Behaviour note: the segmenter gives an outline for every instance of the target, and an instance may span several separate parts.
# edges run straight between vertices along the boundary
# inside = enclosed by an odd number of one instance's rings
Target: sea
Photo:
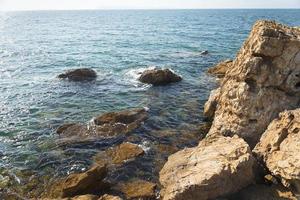
[[[198,128],[206,123],[203,114],[203,107],[211,90],[217,87],[217,80],[206,73],[207,69],[222,60],[233,59],[247,37],[254,23],[260,19],[273,20],[291,26],[300,26],[300,9],[241,9],[215,10],[109,10],[0,12],[0,196],[9,194],[24,198],[36,198],[53,182],[72,173],[86,170],[93,162],[93,157],[99,152],[127,141],[140,145],[145,151],[144,155],[119,167],[112,170],[110,177],[111,182],[118,182],[141,179],[158,183],[158,173],[169,155],[180,149],[197,145],[205,133]],[[103,138],[83,143],[66,144],[58,142],[62,139],[56,133],[56,128],[65,123],[75,122],[88,123],[93,117],[109,112],[141,107],[148,108],[148,118],[141,127],[129,134],[111,138]],[[169,68],[182,77],[183,81],[163,86],[153,86],[141,83],[137,80],[141,72],[152,67]],[[58,79],[57,75],[67,70],[77,68],[93,68],[98,74],[97,80],[90,82],[71,82]],[[205,56],[202,51],[209,51]]]

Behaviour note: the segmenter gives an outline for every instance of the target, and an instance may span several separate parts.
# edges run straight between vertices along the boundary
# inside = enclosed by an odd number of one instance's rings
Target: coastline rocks
[[[109,164],[122,164],[122,163],[135,158],[144,154],[144,150],[140,147],[138,145],[126,142],[119,145],[106,150],[105,152],[101,152],[97,154],[94,158],[95,162],[98,163],[106,162]]]
[[[219,78],[223,78],[228,70],[232,67],[233,61],[234,60],[227,60],[221,61],[221,62],[210,68],[209,68],[207,72],[211,74],[215,75]]]
[[[283,185],[293,190],[300,195],[300,109],[295,109],[297,110],[287,111],[280,113],[279,118],[274,120],[268,127],[262,136],[259,143],[258,143],[253,151],[258,158],[263,161],[265,165],[272,174],[280,179]]]
[[[248,145],[244,140],[236,136],[232,137],[226,137],[206,138],[199,143],[199,146],[192,148],[188,148],[171,155],[161,171],[160,172],[160,182],[164,188],[162,192],[163,200],[192,200],[196,199],[201,200],[212,199],[230,194],[236,192],[252,183],[254,180],[254,173],[253,168],[255,162]]]
[[[97,200],[122,200],[119,196],[115,196],[106,194],[102,196]]]
[[[126,134],[132,131],[140,126],[144,121],[147,117],[147,113],[146,109],[142,108],[138,108],[136,109],[127,110],[116,112],[109,112],[94,118],[91,123],[87,125],[76,123],[65,124],[59,127],[56,132],[60,135],[66,138],[77,137],[84,139],[94,138],[101,137],[114,137],[120,135]]]
[[[178,82],[182,80],[182,78],[181,77],[177,75],[169,69],[152,69],[150,70],[145,70],[141,75],[139,78],[139,81],[143,83],[151,84],[156,86],[159,85],[165,85],[174,82]]]
[[[91,81],[96,79],[97,78],[97,74],[94,70],[87,68],[79,68],[81,69],[77,69],[69,70],[59,75],[58,74],[58,78],[65,79],[67,79],[71,81]]]
[[[213,120],[216,109],[218,102],[218,100],[220,96],[220,88],[219,88],[217,89],[216,89],[212,91],[211,91],[208,101],[205,103],[204,108],[203,114],[205,118],[206,118],[211,121]]]
[[[208,135],[217,135],[232,136],[236,134],[247,141],[252,149],[255,146],[271,121],[278,116],[279,113],[286,109],[294,109],[299,106],[300,98],[300,30],[270,21],[258,21],[254,26],[249,37],[242,47],[232,65],[223,79],[220,88],[220,93],[213,123]]]
[[[147,181],[141,180],[137,180],[126,183],[124,183],[119,186],[121,191],[125,194],[127,200],[128,199],[137,199],[146,200],[155,199],[155,194],[156,184]]]

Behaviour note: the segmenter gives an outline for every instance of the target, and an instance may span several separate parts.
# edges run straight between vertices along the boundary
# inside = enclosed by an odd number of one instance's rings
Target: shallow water
[[[16,12],[0,13],[0,172],[0,187],[5,188],[4,192],[14,192],[24,197],[27,192],[36,190],[36,185],[30,180],[47,175],[47,179],[54,180],[58,177],[77,171],[86,169],[92,162],[92,157],[99,151],[125,141],[130,141],[141,145],[147,150],[144,156],[113,172],[112,181],[127,180],[138,177],[156,182],[159,169],[169,154],[177,149],[195,145],[202,136],[197,127],[203,122],[202,109],[211,89],[215,87],[214,79],[205,73],[208,67],[223,59],[233,58],[247,36],[253,23],[258,19],[272,19],[293,26],[300,26],[300,10],[179,10],[177,11],[62,11]],[[136,107],[149,107],[149,117],[144,125],[126,137],[99,140],[89,143],[65,146],[57,145],[58,137],[55,133],[55,129],[64,122],[87,122],[93,117],[106,112]],[[153,87],[139,83],[136,79],[139,72],[151,66],[170,67],[184,78],[182,82],[162,87]],[[56,76],[64,70],[79,67],[90,67],[96,70],[99,76],[96,81],[89,83],[75,83],[57,80]],[[209,54],[204,56],[200,52],[208,49]],[[42,188],[48,181],[37,184]]]

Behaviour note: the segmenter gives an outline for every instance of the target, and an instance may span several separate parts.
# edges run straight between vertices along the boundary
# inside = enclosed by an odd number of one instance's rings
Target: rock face
[[[97,78],[97,74],[94,70],[87,68],[83,68],[79,69],[69,70],[59,75],[58,74],[58,78],[65,79],[67,79],[71,81],[91,81],[96,79]]]
[[[233,65],[233,60],[227,60],[223,61],[219,63],[211,68],[208,69],[208,73],[215,75],[219,78],[223,78],[228,70],[231,69],[232,63]]]
[[[227,72],[220,87],[220,93],[211,130],[208,135],[217,135],[232,136],[236,134],[243,138],[250,144],[251,148],[255,146],[262,134],[273,119],[277,117],[279,113],[286,109],[294,109],[299,106],[300,98],[300,29],[291,28],[271,21],[258,21],[254,26],[249,37],[237,55],[230,68]]]
[[[205,103],[204,108],[203,115],[209,120],[213,120],[217,105],[218,105],[218,101],[220,96],[220,88],[219,88],[217,89],[216,89],[212,91],[211,91],[208,101]]]
[[[300,108],[292,111],[286,111],[280,114],[279,118],[274,120],[268,127],[268,128],[261,137],[260,142],[256,146],[254,150],[255,155],[264,162],[269,171],[275,176],[279,178],[284,186],[289,187],[296,192],[300,194]]]
[[[182,80],[182,78],[170,70],[168,69],[150,69],[152,70],[147,70],[142,73],[139,79],[142,83],[145,83],[155,85],[165,85],[174,82],[178,82]]]
[[[65,124],[59,127],[56,132],[63,137],[67,138],[78,137],[82,139],[94,138],[101,137],[113,137],[119,135],[126,134],[132,131],[140,126],[147,117],[147,111],[143,108],[137,108],[139,109],[126,110],[118,112],[112,112],[104,114],[93,119],[91,124],[88,125],[75,123]]]
[[[126,142],[119,145],[117,146],[106,150],[105,152],[101,152],[96,155],[94,160],[96,161],[94,162],[101,163],[106,162],[109,164],[121,164],[126,161],[137,157],[144,154],[144,152],[142,148],[135,144],[134,144]]]
[[[169,157],[167,162],[160,172],[160,181],[165,190],[162,192],[163,200],[202,200],[211,199],[233,193],[246,186],[252,183],[254,179],[254,171],[253,173],[254,161],[249,146],[244,140],[235,136],[233,138],[220,136],[216,138],[207,138],[201,141],[198,147],[185,149],[174,154]]]
[[[120,187],[121,191],[125,194],[127,200],[128,199],[155,199],[155,192],[156,184],[147,181],[141,180],[136,180],[128,183],[122,184]]]

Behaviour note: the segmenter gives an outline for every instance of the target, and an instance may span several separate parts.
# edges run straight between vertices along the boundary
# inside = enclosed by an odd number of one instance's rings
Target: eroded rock
[[[165,85],[174,82],[178,82],[182,80],[182,78],[169,69],[150,69],[152,70],[147,70],[142,73],[139,79],[142,83],[145,83],[155,85]]]
[[[160,172],[160,182],[164,188],[162,194],[164,200],[189,200],[200,199],[198,200],[212,199],[233,193],[252,183],[254,179],[254,174],[253,170],[254,164],[254,159],[252,156],[251,151],[247,143],[242,139],[236,136],[232,138],[228,137],[206,138],[200,142],[199,146],[192,148],[188,148],[171,155],[163,168]]]
[[[214,116],[218,103],[218,102],[220,95],[220,88],[213,90],[210,95],[208,100],[205,104],[204,107],[203,115],[209,120],[213,120]]]
[[[115,196],[106,194],[102,196],[97,200],[121,200],[123,199],[118,196]]]
[[[124,183],[119,186],[121,191],[125,194],[127,200],[128,199],[139,199],[144,200],[155,199],[155,194],[156,184],[147,181],[141,180],[137,180],[126,183]]]
[[[269,171],[275,176],[279,178],[284,186],[288,187],[300,194],[300,108],[295,110],[282,112],[279,116],[279,118],[274,120],[268,127],[268,128],[261,137],[260,141],[253,150],[255,154],[260,160],[264,162]]]
[[[58,78],[65,79],[67,79],[71,81],[91,81],[96,79],[97,78],[97,74],[94,70],[87,68],[79,68],[81,69],[77,69],[69,70],[59,75],[58,74]]]
[[[239,52],[225,76],[220,87],[220,94],[214,120],[210,131],[208,135],[217,135],[232,136],[236,134],[245,139],[250,145],[253,148],[271,121],[278,116],[279,113],[286,109],[293,109],[299,106],[300,96],[300,64],[299,60],[300,48],[300,30],[270,21],[258,21],[254,26],[247,40]]]
[[[226,61],[222,61],[214,66],[210,68],[209,68],[207,72],[216,76],[219,78],[223,78],[228,70],[232,67],[233,61],[234,60],[224,60]]]

